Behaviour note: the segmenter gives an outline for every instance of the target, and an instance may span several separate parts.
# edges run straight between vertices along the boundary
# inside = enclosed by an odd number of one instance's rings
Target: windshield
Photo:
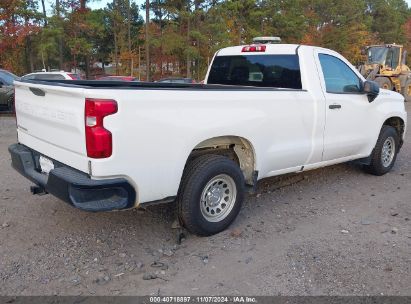
[[[367,63],[373,64],[372,63],[384,64],[385,62],[386,57],[388,48],[384,47],[370,47],[367,51]]]
[[[299,59],[297,55],[237,55],[235,56],[218,56],[215,58],[211,68],[207,83],[212,84],[234,85],[245,86],[268,87],[282,88],[301,89],[302,87],[299,63]]]
[[[0,71],[0,79],[8,85],[12,85],[14,80],[18,80],[19,78],[19,77],[9,72],[5,71]]]

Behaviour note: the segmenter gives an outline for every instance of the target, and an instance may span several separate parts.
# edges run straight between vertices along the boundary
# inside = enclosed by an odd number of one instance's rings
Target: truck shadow
[[[52,204],[51,211],[53,217],[65,216],[71,218],[66,224],[81,221],[83,229],[87,226],[87,222],[91,222],[91,226],[98,230],[107,227],[115,227],[119,225],[124,225],[138,227],[136,231],[141,231],[141,228],[150,229],[151,233],[159,229],[166,231],[171,229],[172,224],[176,220],[175,203],[162,204],[149,206],[140,208],[116,212],[106,212],[92,213],[79,210],[67,205],[59,200],[48,195],[41,197],[43,206]],[[317,184],[323,183],[318,190],[321,191],[322,187],[326,188],[330,187],[333,183],[340,183],[342,179],[357,176],[370,176],[363,172],[360,166],[352,163],[347,163],[300,173],[290,174],[274,177],[267,178],[260,180],[255,193],[246,195],[245,201],[244,205],[252,204],[255,198],[259,198],[262,194],[268,194],[271,196],[275,196],[277,192],[293,192],[297,189],[303,191],[305,186],[307,188],[314,179]],[[59,219],[59,225],[65,224],[66,220]],[[72,229],[77,226],[69,225],[66,229]],[[266,204],[271,204],[263,200],[261,203]]]

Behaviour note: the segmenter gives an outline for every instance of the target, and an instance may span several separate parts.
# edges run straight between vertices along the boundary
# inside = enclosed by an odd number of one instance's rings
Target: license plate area
[[[55,167],[53,161],[47,158],[42,155],[40,155],[39,160],[39,165],[41,172],[48,175],[52,169],[53,170]]]

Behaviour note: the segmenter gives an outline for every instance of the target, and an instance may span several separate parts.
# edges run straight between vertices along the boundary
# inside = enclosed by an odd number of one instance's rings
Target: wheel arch
[[[256,155],[254,147],[250,141],[244,137],[232,135],[226,135],[224,136],[219,136],[206,139],[200,142],[196,145],[193,148],[187,159],[186,164],[190,161],[199,156],[206,154],[217,154],[226,156],[238,163],[239,166],[244,175],[245,180],[247,185],[256,186],[258,172],[256,170]]]
[[[390,126],[396,129],[400,138],[400,147],[402,146],[403,142],[403,137],[405,130],[405,122],[401,117],[397,116],[392,116],[384,121],[383,125]]]

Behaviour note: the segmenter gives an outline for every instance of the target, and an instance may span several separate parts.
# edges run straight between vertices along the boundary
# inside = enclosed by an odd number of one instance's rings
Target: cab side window
[[[324,54],[319,54],[319,58],[323,73],[326,86],[327,93],[345,94],[356,93],[361,92],[362,83],[359,77],[354,73],[350,67],[346,65],[343,61],[333,56]]]

